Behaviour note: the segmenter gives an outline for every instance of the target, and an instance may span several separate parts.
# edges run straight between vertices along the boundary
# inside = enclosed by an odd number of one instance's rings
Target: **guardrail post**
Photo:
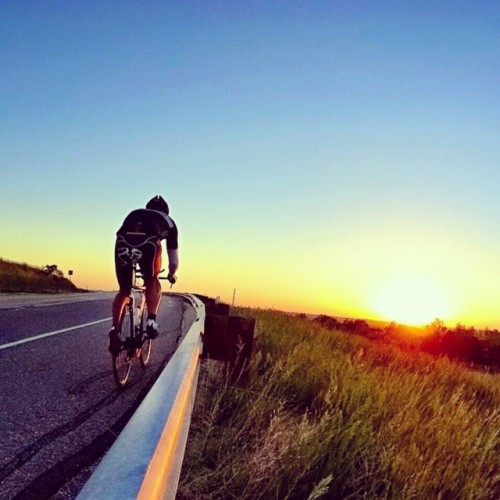
[[[208,359],[216,360],[224,362],[224,372],[226,377],[230,383],[236,382],[243,374],[245,369],[248,365],[252,352],[255,322],[254,318],[246,318],[235,316],[229,314],[230,310],[228,304],[220,304],[208,303],[206,306],[207,313],[205,323],[203,358]]]

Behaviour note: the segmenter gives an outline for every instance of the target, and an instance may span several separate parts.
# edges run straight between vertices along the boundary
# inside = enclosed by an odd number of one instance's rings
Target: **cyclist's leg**
[[[147,251],[144,251],[141,261],[139,262],[144,279],[146,290],[145,294],[147,307],[149,315],[156,315],[160,304],[162,291],[160,282],[158,276],[161,270],[162,260],[162,249],[160,239],[156,243],[147,245]]]
[[[130,263],[120,258],[119,253],[123,247],[126,244],[123,239],[117,240],[115,247],[115,273],[119,286],[119,290],[114,299],[112,307],[113,327],[117,326],[120,313],[125,299],[130,295],[132,283],[132,274],[133,272]]]
[[[123,309],[126,305],[130,294],[130,289],[120,289],[113,301],[112,307],[112,311],[113,321],[112,326],[109,332],[109,344],[108,349],[112,354],[116,354],[119,350],[121,346],[120,333],[119,329],[120,318],[122,314]]]
[[[116,352],[119,347],[118,332],[118,325],[121,312],[126,301],[131,292],[132,270],[129,266],[125,266],[123,261],[120,260],[117,254],[117,245],[115,245],[115,272],[119,286],[119,290],[113,301],[112,308],[112,327],[109,333],[110,340],[109,349],[112,353]]]
[[[112,306],[112,316],[113,320],[112,325],[114,329],[118,324],[119,319],[122,308],[125,301],[130,295],[130,289],[120,289],[116,295],[113,301]]]
[[[145,293],[148,312],[151,319],[152,315],[156,315],[160,304],[162,291],[161,286],[159,279],[155,276],[145,279],[146,293]]]
[[[162,249],[160,239],[153,244],[148,245],[148,251],[143,253],[143,258],[140,263],[141,269],[144,276],[146,305],[147,305],[148,315],[147,328],[148,334],[151,338],[155,338],[158,334],[158,328],[156,322],[156,317],[160,304],[162,291],[160,282],[158,276],[161,270],[162,261],[161,256]]]

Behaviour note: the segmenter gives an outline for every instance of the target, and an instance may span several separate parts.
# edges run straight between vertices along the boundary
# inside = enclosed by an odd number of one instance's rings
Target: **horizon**
[[[230,302],[235,288],[241,305],[385,321],[429,323],[434,319],[484,328],[500,324],[496,302],[500,294],[500,204],[498,200],[500,100],[498,92],[500,4],[491,0],[479,3],[422,1],[415,5],[400,5],[384,0],[378,2],[320,1],[305,4],[201,2],[138,5],[109,2],[78,4],[45,4],[29,0],[0,5],[0,28],[5,37],[0,52],[4,76],[0,82],[0,146],[3,176],[0,256],[38,266],[55,263],[80,288],[109,289],[116,287],[113,258],[114,234],[129,211],[142,206],[156,193],[165,196],[179,229],[179,278],[174,290],[200,293]]]
[[[238,307],[254,309],[262,309],[275,310],[285,314],[298,315],[304,315],[311,318],[323,316],[331,317],[343,321],[354,321],[359,320],[367,322],[372,328],[374,324],[383,328],[393,323],[400,327],[407,329],[418,330],[424,330],[435,321],[442,321],[441,318],[435,318],[430,322],[426,324],[409,324],[401,323],[395,320],[387,319],[375,319],[367,317],[361,317],[334,315],[327,314],[324,312],[306,312],[299,310],[286,310],[276,309],[271,305],[267,307],[251,306],[236,303],[232,305],[228,300],[227,302],[221,301],[219,296],[209,297],[210,298],[233,307]],[[472,328],[480,332],[486,330],[500,330],[500,327],[490,326],[480,328],[475,325],[458,322],[453,325],[447,323],[443,321],[445,328],[452,329],[460,325],[466,328]],[[55,294],[60,293],[64,294],[71,293],[117,293],[117,289],[90,289],[77,288],[77,292],[46,292],[44,293]],[[38,269],[44,269],[40,266],[34,266],[25,262],[16,262],[1,256],[0,261],[8,262],[13,264],[24,265]],[[36,293],[34,292],[0,292],[0,295],[4,294],[7,295],[19,293]],[[201,296],[207,296],[194,290],[185,292]],[[169,289],[163,289],[162,293],[167,294],[171,291],[176,292]],[[71,281],[71,276],[64,275],[65,279]]]

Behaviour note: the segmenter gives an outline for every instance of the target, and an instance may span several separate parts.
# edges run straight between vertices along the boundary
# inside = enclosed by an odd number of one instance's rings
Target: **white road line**
[[[102,293],[75,297],[58,299],[54,298],[44,301],[45,297],[42,299],[36,298],[3,296],[0,293],[0,309],[21,309],[33,307],[47,307],[59,305],[74,304],[79,304],[83,302],[109,300],[112,294],[113,293],[102,292]]]
[[[64,305],[75,304],[87,301],[91,301],[102,300],[101,298],[83,298],[83,299],[68,301],[49,302],[43,303],[44,302],[33,304],[32,303],[31,307],[43,307],[47,306]],[[22,307],[29,307],[29,305],[26,305]]]
[[[41,334],[33,337],[22,339],[18,341],[0,345],[0,350],[6,349],[26,343],[31,342],[42,339],[48,337],[60,334],[94,325],[108,321],[112,319],[111,317],[92,322],[63,329],[51,332]]]

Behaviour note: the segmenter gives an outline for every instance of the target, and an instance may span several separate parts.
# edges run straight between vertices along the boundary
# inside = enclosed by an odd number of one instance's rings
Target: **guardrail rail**
[[[185,300],[189,301],[198,315],[176,351],[146,397],[95,470],[77,497],[78,500],[115,499],[175,499],[187,438],[196,389],[202,349],[202,336],[205,320],[205,306],[195,295],[181,294]]]

